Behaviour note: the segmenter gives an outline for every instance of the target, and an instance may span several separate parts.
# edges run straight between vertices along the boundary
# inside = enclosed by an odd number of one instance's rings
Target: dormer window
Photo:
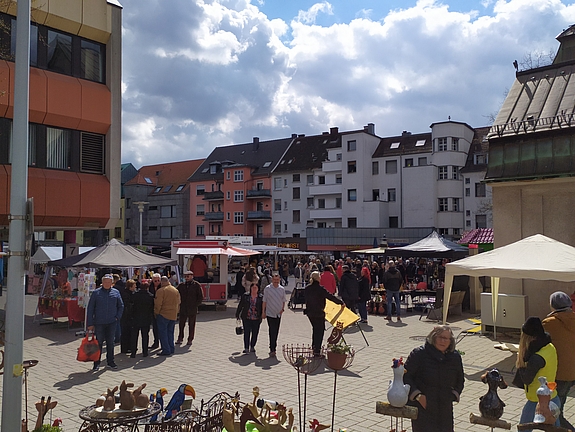
[[[153,184],[152,180],[148,177],[144,177],[145,182],[148,184]]]
[[[217,172],[217,165],[210,165],[210,174],[216,174]]]
[[[158,186],[160,187],[156,187],[154,191],[154,193],[158,193],[162,190],[162,186]]]
[[[177,187],[176,192],[179,192],[183,190],[185,186],[185,184],[182,184]]]
[[[483,153],[479,153],[474,155],[474,165],[482,165],[487,164],[487,155]]]
[[[165,187],[163,191],[165,193],[169,192],[171,190],[172,186],[173,185],[169,185]]]

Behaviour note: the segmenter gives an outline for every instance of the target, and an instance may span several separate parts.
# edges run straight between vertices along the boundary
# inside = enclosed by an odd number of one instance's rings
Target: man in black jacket
[[[403,280],[401,273],[396,269],[394,261],[389,261],[389,269],[384,273],[383,278],[384,287],[386,291],[387,307],[387,314],[386,319],[392,321],[392,304],[395,300],[396,309],[397,322],[401,322],[400,313],[400,290]]]
[[[324,310],[326,305],[326,298],[338,304],[344,305],[342,301],[327,291],[319,282],[321,277],[319,271],[313,271],[310,277],[311,283],[305,287],[305,294],[306,308],[304,312],[307,316],[312,326],[312,346],[315,357],[320,357],[325,327],[325,314]]]
[[[203,302],[203,290],[199,282],[194,279],[194,275],[192,271],[184,271],[185,282],[180,284],[179,284],[177,288],[180,293],[181,302],[180,305],[179,328],[179,335],[176,344],[183,344],[184,332],[187,321],[189,324],[189,334],[187,342],[187,346],[191,346],[195,335],[195,330],[198,307]]]
[[[148,357],[149,332],[151,324],[152,324],[154,308],[154,296],[148,291],[149,283],[145,282],[141,284],[139,291],[134,292],[131,298],[132,305],[131,312],[131,322],[132,326],[131,335],[131,357],[134,358],[137,350],[137,343],[140,331],[142,335],[142,343],[143,357]]]
[[[341,278],[340,285],[339,294],[347,307],[355,313],[355,306],[359,298],[359,286],[357,278],[355,274],[351,272],[349,265],[343,265],[343,273]]]

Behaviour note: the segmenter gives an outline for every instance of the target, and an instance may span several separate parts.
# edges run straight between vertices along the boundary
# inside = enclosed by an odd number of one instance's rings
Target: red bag
[[[94,334],[90,333],[84,337],[78,350],[77,360],[83,362],[94,362],[100,360],[100,349],[99,344]]]

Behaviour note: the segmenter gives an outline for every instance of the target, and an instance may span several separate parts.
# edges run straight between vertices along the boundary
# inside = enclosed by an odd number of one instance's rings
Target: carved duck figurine
[[[403,407],[407,403],[410,389],[410,384],[403,384],[403,376],[405,372],[402,356],[398,359],[394,358],[392,366],[394,375],[394,379],[390,383],[387,393],[388,402],[393,406],[398,408]]]
[[[560,413],[560,409],[551,399],[552,392],[556,386],[555,382],[548,383],[546,377],[541,376],[537,378],[540,382],[540,386],[537,390],[538,403],[536,407],[535,415],[533,423],[554,424]]]
[[[498,388],[504,389],[509,387],[497,369],[492,369],[481,376],[481,381],[488,384],[489,388],[486,394],[480,397],[479,409],[482,416],[483,417],[488,419],[497,420],[502,416],[504,410],[505,404],[499,397],[497,393]]]

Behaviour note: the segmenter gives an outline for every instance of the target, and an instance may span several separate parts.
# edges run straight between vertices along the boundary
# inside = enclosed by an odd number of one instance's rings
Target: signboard
[[[253,236],[205,236],[206,240],[228,241],[230,245],[249,246],[253,245]]]

